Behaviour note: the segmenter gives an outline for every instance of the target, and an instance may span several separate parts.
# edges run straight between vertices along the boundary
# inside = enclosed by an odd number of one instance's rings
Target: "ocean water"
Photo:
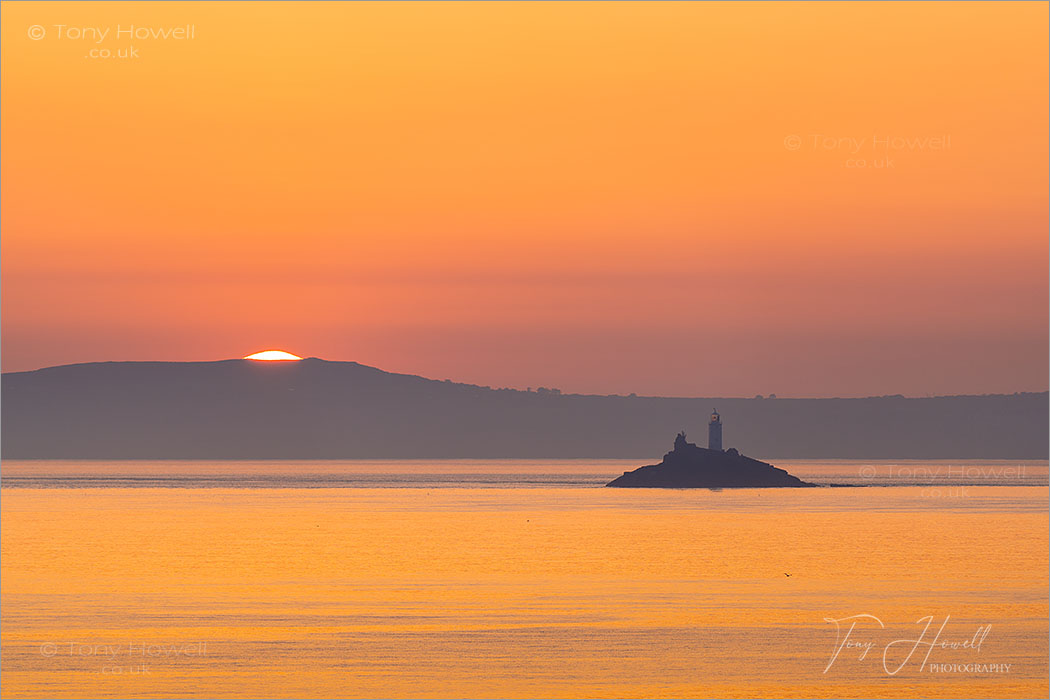
[[[704,490],[604,489],[601,485],[643,461],[630,461],[256,462],[4,462],[2,473],[1,681],[3,697],[906,697],[1038,697],[1048,693],[1048,509],[1047,462],[773,462],[806,480],[847,488]]]

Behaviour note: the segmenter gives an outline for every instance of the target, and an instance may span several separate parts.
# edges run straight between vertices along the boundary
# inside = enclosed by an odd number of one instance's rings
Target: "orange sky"
[[[267,348],[494,386],[556,386],[568,391],[701,395],[841,395],[1009,392],[1048,386],[1048,5],[1044,3],[687,4],[683,3],[4,3],[2,7],[2,343],[4,371],[95,360],[204,360],[236,357]],[[193,25],[194,39],[115,37],[119,28],[160,29]],[[136,58],[92,58],[90,50],[130,51]],[[99,42],[79,29],[110,29]]]

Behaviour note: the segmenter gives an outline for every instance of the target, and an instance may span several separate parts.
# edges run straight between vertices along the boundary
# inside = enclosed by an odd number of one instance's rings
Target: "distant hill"
[[[850,399],[669,398],[578,395],[493,389],[386,372],[351,362],[311,360],[271,363],[237,360],[182,363],[154,362],[89,363],[2,374],[2,457],[9,458],[129,459],[133,458],[290,459],[361,458],[648,458],[665,453],[667,443],[680,429],[705,445],[706,418],[714,407],[722,414],[726,445],[754,456],[772,458],[1046,458],[1048,454],[1048,393],[924,398],[885,397]]]

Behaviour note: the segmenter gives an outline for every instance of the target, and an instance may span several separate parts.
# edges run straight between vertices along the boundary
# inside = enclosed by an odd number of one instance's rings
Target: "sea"
[[[6,698],[296,698],[918,697],[1047,697],[1050,492],[1047,461],[827,461],[770,459],[779,468],[827,488],[688,490],[602,488],[604,484],[647,460],[259,461],[4,461],[0,470],[0,693]]]

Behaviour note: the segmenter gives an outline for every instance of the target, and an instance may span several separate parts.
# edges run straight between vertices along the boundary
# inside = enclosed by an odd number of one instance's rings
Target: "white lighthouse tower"
[[[722,425],[719,414],[714,409],[710,417],[709,428],[709,441],[708,448],[712,450],[722,451]]]

